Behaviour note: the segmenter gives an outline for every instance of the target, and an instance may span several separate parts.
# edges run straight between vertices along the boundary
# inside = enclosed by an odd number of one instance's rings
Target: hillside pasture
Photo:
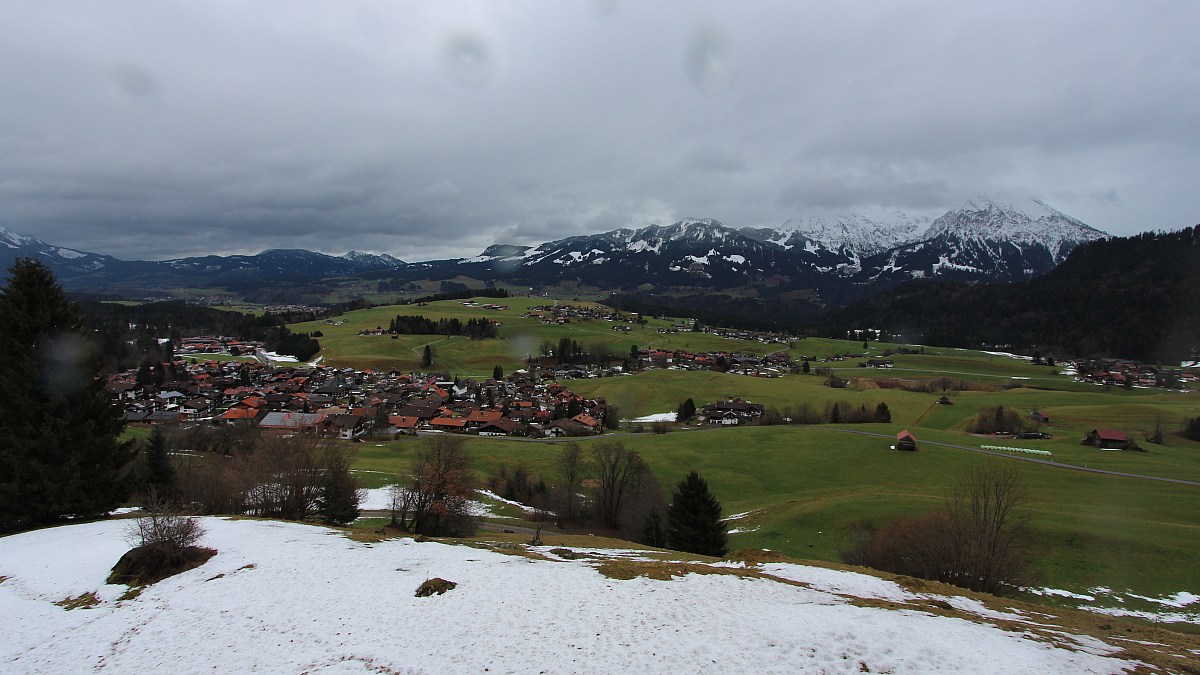
[[[739,352],[761,354],[784,349],[783,345],[725,338],[718,335],[697,332],[661,333],[657,330],[672,327],[671,320],[648,318],[645,326],[634,323],[623,324],[599,319],[573,319],[567,324],[542,324],[537,318],[522,318],[532,307],[555,304],[547,298],[474,298],[477,302],[507,305],[507,310],[491,310],[463,305],[461,299],[432,302],[425,305],[390,305],[352,311],[335,318],[341,325],[315,321],[289,325],[293,332],[322,332],[319,340],[326,363],[339,366],[408,371],[419,369],[424,345],[431,345],[434,351],[433,369],[469,377],[489,377],[494,365],[502,365],[507,373],[524,366],[528,355],[537,356],[544,342],[556,346],[562,336],[573,339],[585,348],[594,344],[603,345],[619,357],[628,356],[631,347]],[[387,328],[396,315],[421,315],[433,320],[456,318],[464,322],[473,318],[495,319],[501,322],[498,339],[470,340],[464,337],[430,335],[357,335],[361,329]],[[628,332],[613,331],[618,324],[631,326]],[[575,306],[598,306],[590,302],[569,302]]]

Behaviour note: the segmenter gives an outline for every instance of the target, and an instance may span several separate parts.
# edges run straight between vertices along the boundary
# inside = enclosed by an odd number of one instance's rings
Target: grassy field
[[[1008,462],[1020,469],[1029,494],[1028,512],[1034,537],[1033,570],[1039,583],[1079,590],[1101,585],[1155,595],[1200,588],[1200,567],[1194,563],[1200,540],[1200,487],[1093,474],[987,456],[931,444],[936,441],[968,445],[974,438],[956,432],[918,431],[923,443],[917,454],[889,451],[889,440],[820,427],[759,427],[625,436],[618,440],[642,454],[668,491],[692,468],[703,474],[728,514],[752,512],[733,524],[743,532],[731,536],[731,547],[769,548],[802,558],[837,561],[839,552],[852,541],[859,526],[879,526],[891,518],[928,509],[948,496],[964,471],[974,462]],[[469,443],[481,478],[505,466],[526,465],[533,473],[552,477],[561,443],[472,439]],[[380,486],[405,472],[417,440],[407,439],[387,444],[360,446],[357,467],[376,471],[368,480]],[[897,425],[863,425],[860,429],[893,434]],[[1159,466],[1167,473],[1187,460],[1181,454]],[[1193,462],[1200,449],[1193,446],[1189,453]],[[585,450],[597,440],[582,441]],[[1125,453],[1107,453],[1120,460]]]
[[[634,375],[567,382],[575,392],[602,397],[619,406],[624,419],[673,410],[687,397],[699,404],[737,396],[783,410],[807,404],[819,411],[835,401],[869,408],[887,402],[894,423],[845,427],[766,427],[624,435],[618,439],[641,453],[668,490],[690,469],[701,471],[729,514],[752,512],[734,523],[733,547],[771,548],[798,557],[834,561],[862,526],[877,526],[894,517],[927,509],[948,496],[965,470],[974,462],[1007,462],[1020,469],[1029,493],[1028,513],[1034,541],[1033,568],[1039,583],[1078,591],[1100,585],[1154,595],[1200,589],[1200,487],[1075,471],[1073,466],[1200,481],[1200,446],[1177,433],[1187,419],[1200,415],[1200,394],[1102,387],[1075,382],[1056,368],[987,352],[925,347],[924,353],[894,354],[902,345],[810,338],[797,341],[790,353],[851,381],[846,388],[831,388],[817,375],[790,375],[773,380],[702,371],[657,370]],[[655,319],[627,333],[615,333],[610,322],[595,320],[550,327],[518,315],[548,300],[509,297],[506,312],[464,307],[457,301],[375,308],[347,313],[339,327],[317,322],[292,326],[293,331],[322,331],[321,345],[326,364],[417,370],[425,343],[435,348],[434,368],[465,376],[487,376],[497,363],[510,372],[542,344],[568,335],[583,344],[603,343],[619,355],[636,346],[765,353],[780,347],[695,333],[658,334],[673,322]],[[438,336],[358,336],[357,330],[387,325],[396,314],[421,314],[430,318],[498,318],[502,339],[476,341]],[[557,443],[469,438],[479,476],[521,464],[551,480],[560,447]],[[1052,418],[1037,429],[1055,435],[1051,440],[1002,441],[965,434],[966,423],[983,409],[1007,405],[1023,415],[1036,408]],[[386,485],[406,473],[415,439],[358,445],[357,467],[371,486]],[[933,443],[967,446],[994,444],[1050,450],[1058,467],[990,457]],[[1079,444],[1085,432],[1098,427],[1125,430],[1146,452],[1101,451]],[[890,434],[907,427],[923,442],[915,454],[890,452],[888,439],[849,433],[860,430]],[[906,380],[909,390],[939,378],[972,383],[970,391],[945,390],[954,405],[937,405],[941,390],[909,391],[884,380]],[[823,362],[833,355],[865,352],[868,357],[893,359],[894,369],[860,369],[857,359]],[[1160,424],[1166,433],[1166,444],[1154,445],[1142,440]]]
[[[537,353],[543,342],[557,343],[562,336],[571,337],[582,345],[603,344],[620,356],[628,354],[631,347],[679,348],[702,351],[720,350],[764,353],[781,349],[782,345],[765,345],[755,342],[728,339],[705,333],[662,334],[656,331],[672,323],[659,319],[648,319],[646,326],[633,325],[627,334],[611,330],[617,323],[601,320],[575,320],[565,325],[543,325],[536,319],[519,317],[533,306],[552,304],[552,299],[515,298],[479,298],[484,303],[508,304],[508,310],[489,310],[464,306],[457,300],[435,302],[423,307],[415,305],[390,305],[349,312],[340,317],[341,325],[329,325],[321,321],[293,324],[288,327],[297,332],[321,331],[324,335],[319,340],[326,363],[363,368],[409,370],[419,369],[423,347],[428,343],[435,351],[433,368],[463,376],[490,376],[494,365],[502,365],[507,372],[523,367],[527,356]],[[463,321],[482,317],[501,321],[500,338],[481,340],[433,335],[365,336],[357,334],[359,330],[385,327],[398,314],[424,316],[431,319],[457,318]],[[595,304],[586,302],[572,302],[578,306]]]

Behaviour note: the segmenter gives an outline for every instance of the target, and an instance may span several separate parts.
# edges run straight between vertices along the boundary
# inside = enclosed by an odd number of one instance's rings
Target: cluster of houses
[[[253,341],[243,341],[228,337],[220,336],[183,337],[175,348],[175,354],[180,355],[197,355],[228,354],[232,355],[253,354],[264,346],[261,342]]]
[[[765,355],[748,354],[737,352],[694,352],[686,350],[648,349],[639,351],[639,361],[642,368],[653,368],[683,370],[720,370],[733,374],[771,378],[780,377],[795,365],[785,350]]]
[[[1194,367],[1165,370],[1158,367],[1132,360],[1123,359],[1076,360],[1067,364],[1063,373],[1073,375],[1076,381],[1109,386],[1184,388],[1200,379],[1200,368]]]
[[[534,306],[520,316],[527,319],[537,319],[541,325],[559,324],[557,325],[569,324],[573,320],[577,321],[590,320],[600,320],[627,323],[635,323],[639,321],[639,316],[635,313],[628,315],[604,306],[591,306],[564,304]]]
[[[432,431],[499,436],[580,436],[601,433],[611,409],[603,398],[588,399],[555,382],[521,370],[503,380],[452,380],[435,375],[310,366],[280,367],[257,363],[205,361],[187,365],[177,362],[174,370],[181,378],[157,386],[139,381],[135,370],[110,377],[107,387],[111,396],[124,404],[126,422],[137,425],[205,423],[257,427],[265,431],[354,440],[370,433],[381,436]]]
[[[658,332],[664,334],[677,334],[683,332],[698,332],[716,335],[730,339],[734,339],[754,341],[765,344],[790,344],[796,339],[781,333],[743,329],[723,328],[699,325],[696,321],[684,320],[669,327],[659,328]]]

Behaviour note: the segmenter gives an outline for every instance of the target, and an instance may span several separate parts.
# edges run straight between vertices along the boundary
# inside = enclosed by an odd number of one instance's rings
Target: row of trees
[[[434,320],[421,315],[398,315],[389,322],[388,334],[443,335],[457,336],[462,335],[474,339],[496,338],[498,333],[496,324],[485,318],[471,318],[464,322],[457,318],[445,318]]]
[[[287,437],[246,432],[225,440],[221,432],[185,431],[170,436],[156,429],[145,452],[145,484],[161,495],[204,514],[244,514],[295,520],[318,518],[330,524],[346,524],[358,517],[361,498],[358,482],[350,470],[352,454],[347,447],[333,442],[299,435]],[[177,451],[170,459],[166,458],[167,446]]]
[[[597,441],[587,454],[577,443],[566,444],[559,454],[556,474],[551,481],[533,477],[525,467],[503,468],[488,480],[488,487],[507,499],[514,499],[533,507],[535,520],[555,519],[561,527],[581,527],[619,533],[626,538],[657,546],[716,556],[725,554],[726,534],[721,518],[721,507],[699,475],[692,471],[680,484],[668,504],[660,486],[640,454],[615,441]],[[392,523],[397,526],[422,535],[466,536],[473,533],[472,502],[477,485],[466,446],[460,437],[440,436],[424,439],[415,451],[408,482],[393,487],[391,497]]]

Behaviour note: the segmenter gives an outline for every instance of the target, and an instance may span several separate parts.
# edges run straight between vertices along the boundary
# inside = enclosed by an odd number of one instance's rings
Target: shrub
[[[122,556],[113,568],[107,581],[112,584],[123,583],[133,586],[146,585],[198,566],[216,554],[215,550],[197,546],[204,533],[204,528],[195,517],[170,508],[152,489],[149,495],[146,515],[132,520],[126,530],[126,540],[134,547]]]
[[[856,545],[842,554],[845,561],[895,573],[944,582],[972,590],[1000,595],[1015,590],[1024,582],[1024,518],[1016,513],[1026,498],[1019,475],[1013,467],[982,463],[969,470],[951,498],[944,505],[925,514],[893,520],[875,533],[862,532]]]
[[[966,432],[971,433],[989,434],[998,432],[1015,434],[1023,432],[1027,430],[1026,422],[1020,414],[1010,408],[1003,406],[996,406],[984,409],[967,423]]]
[[[1191,440],[1200,441],[1200,417],[1196,417],[1190,419],[1187,423],[1183,432],[1185,437]]]

